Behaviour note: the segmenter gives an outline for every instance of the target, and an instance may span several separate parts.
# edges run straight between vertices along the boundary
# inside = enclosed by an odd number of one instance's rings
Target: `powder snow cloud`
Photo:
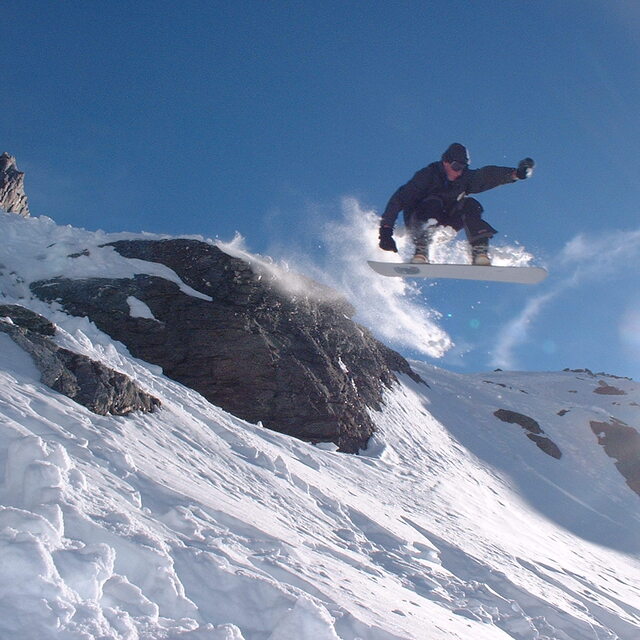
[[[304,216],[305,226],[291,235],[286,244],[275,242],[269,251],[276,261],[249,252],[242,237],[238,235],[229,243],[216,243],[226,252],[248,261],[278,279],[284,291],[292,295],[315,295],[309,289],[309,282],[297,274],[301,273],[340,292],[356,309],[356,320],[367,327],[380,339],[391,343],[398,348],[408,348],[433,358],[441,358],[454,345],[451,337],[438,324],[440,313],[426,305],[416,284],[397,278],[382,278],[367,266],[367,259],[401,259],[384,253],[377,247],[379,216],[373,211],[364,209],[355,198],[346,198],[341,201],[340,219],[328,222],[311,212]],[[321,240],[323,250],[319,257],[313,256],[302,247],[313,236],[316,245]],[[404,250],[406,239],[399,236],[398,245]],[[319,295],[326,295],[326,291],[320,290]]]
[[[411,255],[412,243],[400,224],[395,235],[399,250],[398,255],[381,251],[378,246],[379,213],[365,207],[354,197],[343,197],[338,212],[334,206],[308,203],[302,206],[301,214],[294,217],[298,222],[296,228],[278,229],[278,212],[269,215],[269,233],[274,238],[267,251],[274,259],[253,254],[246,248],[244,238],[238,235],[229,243],[217,242],[223,250],[247,261],[277,278],[284,291],[292,295],[315,295],[308,291],[309,282],[297,274],[301,273],[340,292],[356,307],[356,320],[367,327],[379,338],[399,350],[408,350],[436,359],[459,356],[471,348],[462,336],[456,341],[442,326],[442,313],[426,299],[423,289],[427,281],[381,277],[368,267],[367,260],[404,261]],[[450,228],[438,228],[431,251],[431,258],[436,262],[464,263],[469,261],[468,242]],[[521,246],[504,244],[492,246],[493,263],[497,265],[527,266],[534,257]]]

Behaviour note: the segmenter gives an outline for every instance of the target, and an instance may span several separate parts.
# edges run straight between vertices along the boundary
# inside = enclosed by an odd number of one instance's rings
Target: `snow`
[[[131,317],[136,317],[150,319],[156,320],[152,312],[148,306],[142,301],[138,299],[133,296],[127,296],[127,302],[130,309],[130,313]]]
[[[640,384],[574,372],[455,374],[417,361],[413,365],[430,386],[404,379],[386,394],[384,411],[371,413],[378,429],[367,450],[357,457],[310,445],[240,420],[164,376],[159,368],[137,360],[85,318],[73,318],[29,296],[28,282],[49,277],[127,277],[146,272],[183,282],[162,265],[127,259],[99,245],[134,234],[107,234],[57,226],[49,219],[0,215],[4,243],[0,248],[0,303],[25,305],[56,323],[58,343],[129,375],[163,403],[157,413],[99,417],[42,384],[30,357],[0,333],[0,638],[40,639],[331,640],[470,640],[633,640],[640,637],[640,497],[631,491],[589,427],[589,421],[616,418],[637,427]],[[532,416],[563,453],[559,461],[540,450],[520,426],[499,421],[493,414],[499,407]],[[614,396],[594,393],[601,379],[627,393]],[[141,301],[129,300],[132,315],[147,313]],[[66,257],[87,250],[90,256]]]
[[[301,292],[309,296],[308,282],[301,280],[298,274],[302,273],[341,292],[356,309],[356,321],[375,330],[376,336],[396,346],[431,357],[440,358],[455,348],[452,338],[446,331],[441,312],[430,306],[418,283],[410,279],[394,278],[381,278],[367,265],[367,260],[407,262],[411,257],[413,245],[404,227],[398,225],[394,231],[399,253],[393,254],[378,249],[379,213],[365,208],[354,198],[345,198],[342,203],[342,217],[337,219],[332,216],[321,229],[313,229],[322,242],[322,252],[319,259],[317,252],[310,253],[288,237],[283,246],[273,246],[273,253],[283,258],[276,266],[271,259],[252,255],[243,245],[243,238],[237,235],[231,243],[217,243],[224,250],[279,278],[283,290],[293,295]],[[430,252],[432,258],[438,262],[468,264],[470,260],[468,242],[446,228],[437,230]],[[519,244],[493,244],[491,248],[492,263],[499,266],[532,266],[533,255]]]

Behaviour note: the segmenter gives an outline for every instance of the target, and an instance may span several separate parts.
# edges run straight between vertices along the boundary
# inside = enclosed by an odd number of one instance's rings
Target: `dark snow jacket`
[[[406,219],[423,199],[430,196],[436,196],[442,199],[446,210],[451,210],[459,200],[467,194],[479,193],[502,185],[517,181],[513,174],[516,168],[502,167],[489,165],[478,169],[466,169],[459,178],[454,181],[448,181],[442,161],[438,161],[431,164],[417,172],[409,182],[397,189],[390,199],[382,216],[381,224],[393,228],[400,211],[404,211]]]

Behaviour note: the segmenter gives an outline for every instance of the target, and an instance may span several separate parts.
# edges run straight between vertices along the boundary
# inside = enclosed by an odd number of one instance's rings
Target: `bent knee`
[[[463,205],[461,210],[461,214],[465,216],[481,216],[484,210],[480,202],[474,198],[464,198]]]

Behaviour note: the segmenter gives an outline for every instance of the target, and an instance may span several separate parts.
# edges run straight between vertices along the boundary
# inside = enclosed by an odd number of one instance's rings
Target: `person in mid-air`
[[[480,266],[491,266],[488,251],[489,241],[498,231],[482,218],[483,208],[479,202],[467,195],[481,192],[509,183],[528,178],[532,175],[534,164],[532,158],[524,158],[517,167],[486,166],[478,169],[469,169],[470,158],[467,148],[459,143],[452,143],[444,153],[440,161],[432,163],[417,172],[409,182],[399,188],[391,197],[382,216],[379,233],[379,245],[382,250],[398,252],[393,236],[393,228],[400,211],[404,211],[405,224],[415,245],[415,251],[411,263],[429,263],[428,252],[434,229],[438,226],[449,226],[458,231],[464,228],[472,252],[472,264]]]

